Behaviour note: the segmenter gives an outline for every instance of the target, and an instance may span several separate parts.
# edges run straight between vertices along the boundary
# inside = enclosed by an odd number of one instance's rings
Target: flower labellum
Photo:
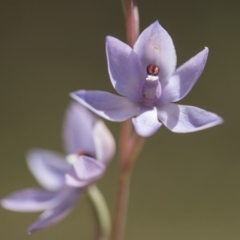
[[[109,75],[112,84],[115,89],[121,96],[101,91],[88,91],[82,90],[71,93],[71,97],[90,109],[102,117],[108,120],[118,122],[124,121],[131,118],[135,129],[138,134],[144,137],[150,136],[155,133],[163,123],[170,131],[181,133],[194,132],[217,125],[223,122],[222,118],[215,114],[196,107],[180,105],[172,103],[180,100],[186,96],[195,84],[202,72],[206,63],[208,52],[207,46],[200,52],[182,65],[176,69],[176,54],[174,45],[172,39],[165,29],[156,21],[143,31],[132,48],[114,37],[107,36],[106,41],[106,51]]]

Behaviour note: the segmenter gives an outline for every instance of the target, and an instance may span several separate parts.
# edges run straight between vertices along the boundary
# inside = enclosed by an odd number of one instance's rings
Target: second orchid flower
[[[51,226],[57,223],[65,217],[73,208],[80,195],[87,190],[88,187],[104,174],[105,167],[114,154],[115,148],[115,143],[113,137],[105,124],[92,113],[77,103],[72,103],[69,107],[66,113],[64,125],[64,142],[67,158],[69,162],[65,161],[65,157],[52,151],[37,149],[30,151],[27,156],[27,162],[30,170],[35,177],[44,189],[34,188],[28,188],[14,193],[1,200],[1,206],[11,211],[27,212],[44,211],[37,221],[29,227],[28,232],[31,233]]]

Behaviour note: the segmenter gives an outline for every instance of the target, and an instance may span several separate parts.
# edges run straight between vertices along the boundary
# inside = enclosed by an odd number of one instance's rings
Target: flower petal
[[[223,123],[223,119],[214,113],[206,111],[202,109],[196,107],[190,106],[186,106],[169,103],[169,104],[159,107],[158,108],[158,117],[166,127],[170,130],[174,132],[182,133],[193,132],[205,129]]]
[[[136,104],[129,99],[125,97],[118,96],[107,92],[101,91],[89,91],[82,90],[75,92],[71,93],[71,97],[85,106],[97,114],[106,119],[111,121],[120,122],[130,118],[136,115],[137,113],[137,104]]]
[[[44,213],[40,215],[39,219],[35,222],[29,227],[28,232],[30,234],[36,231],[44,229],[49,227],[57,223],[63,219],[66,215],[70,213],[77,201],[79,196],[79,189],[75,188],[67,188],[60,192],[58,198],[59,203],[55,206],[52,208],[47,209]]]
[[[111,133],[103,121],[99,120],[98,120],[94,126],[92,130],[92,132],[94,143],[96,150],[96,158],[99,162],[100,161],[106,165],[113,156],[115,151],[115,141]]]
[[[27,160],[28,166],[31,171],[40,184],[45,188],[51,191],[55,191],[61,188],[64,184],[64,177],[65,173],[69,170],[70,166],[67,162],[65,162],[63,157],[60,155],[54,152],[46,150],[35,149],[35,150],[30,151],[27,155]]]
[[[113,37],[108,36],[106,39],[106,52],[108,65],[108,69],[111,81],[114,87],[118,93],[124,96],[128,97],[134,101],[140,102],[142,101],[140,93],[141,83],[144,80],[145,74],[143,71],[139,57],[137,55],[128,45]]]
[[[95,147],[93,138],[92,134],[92,130],[94,126],[98,120],[97,116],[81,105],[76,102],[72,102],[69,106],[67,110],[65,115],[64,128],[64,143],[67,154],[71,154],[76,153],[82,150],[84,155],[87,155],[95,157],[96,155]]]
[[[133,124],[136,132],[141,136],[146,137],[153,135],[159,128],[162,124],[158,121],[157,110],[155,107],[153,108],[142,107],[139,112],[137,117],[132,119]]]
[[[159,74],[159,78],[162,83],[168,79],[173,73],[175,69],[176,65],[176,54],[172,39],[165,29],[162,28],[158,21],[156,21],[144,30],[139,37],[136,42],[134,46],[134,50],[140,58],[142,62],[143,68],[146,69],[148,65],[153,64],[159,67],[160,71]]]
[[[178,68],[174,74],[169,80],[165,87],[163,89],[162,95],[158,103],[161,104],[165,104],[170,102],[174,102],[179,100],[186,96],[192,88],[198,79],[202,72],[206,63],[208,54],[209,53],[207,46],[206,48],[193,57]]]
[[[91,156],[102,162],[106,164],[110,159],[113,155],[115,150],[115,142],[113,137],[111,133],[103,121],[99,119],[96,115],[81,105],[75,102],[72,102],[67,110],[65,118],[64,131],[64,138],[66,151],[70,154],[72,153],[83,152],[83,155]]]
[[[84,156],[81,156],[73,165],[72,167],[66,175],[66,183],[68,186],[81,188],[87,186],[95,181],[102,176],[105,170],[105,165],[99,161],[96,160],[92,158]]]
[[[24,212],[32,212],[45,210],[47,208],[51,206],[52,201],[55,196],[55,193],[54,193],[40,189],[34,188],[28,188],[30,189],[26,189],[19,191],[15,192],[6,197],[1,200],[1,206],[6,209],[13,211]]]

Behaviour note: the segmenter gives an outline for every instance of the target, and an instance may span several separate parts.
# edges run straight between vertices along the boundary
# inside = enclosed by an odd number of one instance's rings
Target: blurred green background
[[[168,240],[240,240],[240,186],[239,105],[240,69],[239,65],[240,47],[240,21],[239,2],[231,0],[210,1],[206,0],[138,0],[141,31],[157,19],[173,38],[178,56],[178,66],[207,46],[211,49],[206,68],[200,79],[182,103],[200,107],[217,113],[225,119],[225,124],[201,132],[186,134],[175,134],[163,128],[147,141],[136,166],[132,180],[130,202],[126,233],[126,239],[137,240],[155,239]],[[59,0],[0,0],[0,81],[1,85],[0,104],[0,152],[1,156],[0,175],[0,198],[19,189],[38,185],[29,172],[25,163],[25,153],[29,148],[40,147],[62,152],[62,119],[69,100],[68,93],[80,89],[96,89],[114,92],[108,77],[105,52],[105,35],[112,35],[124,41],[125,37],[124,22],[120,0],[89,1]],[[0,239],[23,240],[62,239],[93,239],[94,229],[91,223],[90,207],[84,196],[71,214],[56,226],[29,236],[26,232],[27,227],[38,217],[39,213],[17,213],[0,209]],[[115,158],[105,176],[98,184],[104,193],[111,209],[113,211],[116,188],[116,176],[117,164]],[[120,124],[107,122],[117,139]]]

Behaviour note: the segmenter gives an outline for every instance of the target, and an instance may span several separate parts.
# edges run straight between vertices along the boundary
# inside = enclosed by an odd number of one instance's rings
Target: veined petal
[[[136,103],[125,97],[118,96],[107,92],[101,91],[89,91],[82,90],[75,92],[71,93],[71,97],[85,106],[97,114],[106,119],[111,121],[120,122],[130,118],[136,115],[137,114],[137,110],[138,108]]]
[[[64,177],[65,173],[69,170],[70,166],[64,159],[62,156],[54,152],[46,150],[35,149],[35,150],[30,151],[27,155],[27,161],[29,169],[41,185],[45,188],[51,191],[56,191],[60,189],[64,184]]]
[[[72,167],[66,175],[66,183],[68,186],[81,188],[87,186],[95,181],[102,176],[105,170],[105,165],[99,161],[95,159],[88,157],[85,156],[81,156],[73,165]]]
[[[6,209],[13,211],[24,212],[33,212],[45,210],[47,208],[51,207],[53,198],[54,198],[56,194],[55,193],[40,189],[34,188],[28,188],[30,189],[26,189],[19,191],[15,192],[6,197],[1,200],[1,206]]]
[[[214,113],[206,111],[202,109],[196,107],[190,106],[186,106],[169,103],[169,104],[159,107],[158,108],[158,117],[161,122],[170,130],[174,132],[182,133],[193,132],[209,128],[222,123],[223,119]]]
[[[98,120],[94,126],[92,130],[92,134],[94,142],[96,153],[96,158],[99,162],[100,161],[106,165],[113,156],[115,151],[115,141],[111,133],[103,121],[99,120]]]
[[[143,68],[146,69],[148,65],[153,64],[160,68],[159,74],[159,78],[162,83],[168,79],[173,73],[175,69],[176,65],[176,54],[174,45],[172,40],[170,36],[165,29],[162,28],[158,21],[156,21],[148,27],[141,33],[134,46],[134,50],[140,58],[142,62]]]
[[[70,154],[76,153],[81,150],[85,154],[91,156],[96,156],[96,152],[95,148],[94,141],[92,134],[92,130],[98,120],[97,116],[93,113],[80,104],[76,102],[72,102],[69,106],[67,110],[65,115],[63,136],[65,148],[67,153]]]
[[[158,104],[165,104],[170,102],[174,102],[179,100],[186,96],[192,88],[198,79],[202,72],[206,63],[208,54],[208,48],[206,46],[206,48],[193,57],[178,68],[174,74],[169,80],[166,85],[163,89],[161,97],[158,102]]]
[[[106,51],[108,66],[108,70],[110,77],[113,86],[119,94],[123,95],[128,97],[134,101],[140,102],[142,101],[140,93],[141,83],[144,79],[145,75],[144,69],[142,67],[140,60],[138,56],[128,45],[113,37],[108,36],[106,39]]]
[[[142,107],[139,112],[137,117],[133,118],[132,120],[135,130],[139,135],[144,137],[148,137],[154,134],[159,128],[162,124],[158,121],[157,110],[154,106],[153,108],[147,107]]]
[[[63,219],[67,214],[69,214],[75,205],[77,200],[78,200],[79,194],[79,189],[75,188],[67,188],[60,192],[58,198],[58,204],[52,208],[47,209],[44,213],[40,215],[39,219],[35,222],[29,227],[28,232],[30,234],[36,231],[44,229],[49,227],[57,223]]]

